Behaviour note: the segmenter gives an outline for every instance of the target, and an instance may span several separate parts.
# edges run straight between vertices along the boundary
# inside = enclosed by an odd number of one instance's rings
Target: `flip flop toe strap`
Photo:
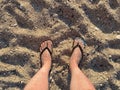
[[[52,51],[47,47],[45,47],[40,54],[40,58],[41,56],[45,50],[49,50],[47,51],[51,54],[49,55],[52,55]]]
[[[73,53],[76,48],[79,47],[80,50],[82,55],[81,60],[83,59],[83,50],[81,46],[80,47],[79,42],[77,45],[73,47],[72,52]]]

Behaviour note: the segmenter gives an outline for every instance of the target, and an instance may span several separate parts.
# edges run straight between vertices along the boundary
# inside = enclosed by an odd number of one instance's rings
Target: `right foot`
[[[41,44],[40,49],[40,54],[41,52],[40,56],[42,63],[42,68],[43,66],[46,70],[50,70],[51,66],[51,59],[52,45],[52,41],[50,40],[46,40],[48,41],[45,41]],[[46,48],[47,48],[47,49],[46,50]],[[49,50],[48,51],[48,49],[49,49]],[[44,50],[44,51],[43,52],[43,50]]]
[[[82,53],[83,53],[79,47],[79,46],[77,46],[73,51],[71,56],[70,59],[70,66],[73,65],[77,65],[77,67],[82,57]],[[82,40],[80,38],[76,38],[74,41],[73,46],[74,48],[76,45],[80,45],[80,46],[83,50],[84,47],[84,44]]]

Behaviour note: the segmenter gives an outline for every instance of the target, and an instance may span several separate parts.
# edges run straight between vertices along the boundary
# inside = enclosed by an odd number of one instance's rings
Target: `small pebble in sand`
[[[93,0],[89,0],[92,2],[93,2]]]
[[[17,26],[17,22],[16,24],[10,25],[12,27],[16,27]]]
[[[120,35],[117,35],[116,38],[119,39],[120,39]]]
[[[52,76],[51,75],[49,79],[52,80]]]
[[[109,57],[109,61],[112,61],[112,55],[107,56]]]
[[[95,30],[99,30],[99,28],[97,27],[95,27]]]
[[[51,81],[52,82],[54,82],[53,78]]]
[[[99,86],[102,86],[104,84],[99,84]]]
[[[24,81],[20,81],[21,84],[25,82]]]
[[[19,9],[25,12],[27,10],[22,6],[20,4]]]
[[[56,18],[58,17],[58,14],[53,14],[53,17]]]
[[[11,55],[15,52],[11,50],[9,52]]]

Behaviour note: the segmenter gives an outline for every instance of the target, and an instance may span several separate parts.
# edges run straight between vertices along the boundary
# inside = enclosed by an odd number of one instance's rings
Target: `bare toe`
[[[52,41],[50,40],[47,41],[47,46],[50,50],[52,53],[52,46],[53,48]]]
[[[85,43],[81,38],[77,37],[74,41],[73,47],[74,45],[75,47],[78,43],[80,45],[83,50],[85,46]]]

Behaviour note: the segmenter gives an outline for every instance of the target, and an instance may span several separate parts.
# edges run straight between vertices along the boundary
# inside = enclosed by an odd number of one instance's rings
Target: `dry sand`
[[[39,46],[42,41],[48,39],[52,39],[54,44],[53,55],[53,60],[52,69],[49,80],[50,84],[50,90],[69,90],[70,74],[68,69],[69,63],[69,57],[70,57],[73,40],[76,37],[83,37],[87,45],[84,51],[84,58],[80,65],[81,69],[85,73],[95,86],[97,90],[120,90],[120,0],[0,0],[0,90],[22,90],[36,72],[40,69],[39,50]]]

